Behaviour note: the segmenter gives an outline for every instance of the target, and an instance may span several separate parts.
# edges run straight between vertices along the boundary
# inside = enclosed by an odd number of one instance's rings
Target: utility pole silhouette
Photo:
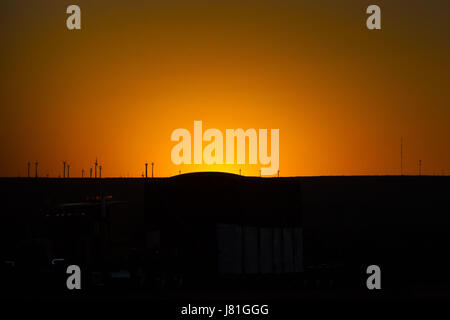
[[[69,174],[70,170],[70,166],[71,165],[67,164],[67,178],[71,177],[70,176],[70,172]]]
[[[423,161],[419,160],[419,176],[421,176],[421,168],[422,162]]]
[[[278,179],[279,177],[280,169],[279,171],[278,169],[277,173]]]
[[[63,178],[65,178],[66,166],[66,161],[63,161]]]
[[[154,178],[154,162],[151,163],[152,169],[152,178]]]
[[[400,163],[401,175],[403,175],[403,137],[401,137],[400,153]]]
[[[38,178],[38,163],[36,160],[35,165],[35,177]]]
[[[99,168],[99,178],[101,179],[102,165],[100,165]]]
[[[28,161],[27,166],[28,178],[30,178],[30,169],[31,163],[29,162]]]
[[[98,162],[96,157],[95,166],[95,178],[97,178],[97,170]]]
[[[90,169],[90,178],[92,178],[92,166]]]
[[[145,178],[149,177],[147,175],[147,173],[148,163],[145,163]]]

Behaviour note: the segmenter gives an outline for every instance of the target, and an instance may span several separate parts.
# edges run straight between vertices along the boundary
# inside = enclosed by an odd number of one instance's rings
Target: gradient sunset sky
[[[146,161],[155,163],[155,176],[171,176],[181,172],[215,170],[238,173],[241,167],[243,175],[258,175],[260,165],[196,166],[177,166],[171,163],[170,153],[175,142],[170,141],[172,130],[185,127],[193,133],[193,120],[203,120],[203,129],[252,128],[280,129],[280,176],[400,174],[400,136],[404,142],[404,173],[416,174],[420,158],[424,174],[450,173],[450,0],[410,1],[362,1],[358,0],[274,1],[119,0],[71,1],[50,0],[30,1],[0,1],[1,58],[0,63],[0,176],[26,176],[28,161],[39,161],[39,175],[62,176],[62,160],[71,163],[71,176],[80,176],[83,167],[87,173],[97,157],[103,166],[103,177],[141,176]],[[80,5],[82,13],[82,30],[70,31],[66,28],[66,7],[71,4]],[[380,5],[382,12],[382,30],[371,31],[366,28],[366,7],[371,4]]]

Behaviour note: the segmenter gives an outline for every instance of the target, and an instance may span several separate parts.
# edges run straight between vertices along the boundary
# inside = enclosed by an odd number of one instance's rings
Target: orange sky
[[[62,175],[62,160],[71,163],[71,176],[80,176],[83,167],[87,173],[97,156],[103,165],[103,176],[141,176],[146,161],[155,163],[156,176],[171,176],[181,172],[212,170],[258,175],[260,165],[234,166],[177,166],[171,163],[170,152],[175,143],[170,141],[172,130],[187,127],[193,134],[193,120],[202,120],[204,129],[251,128],[280,128],[280,176],[322,175],[398,174],[400,170],[400,136],[404,141],[405,173],[416,174],[418,159],[422,160],[424,173],[450,173],[450,85],[449,40],[450,22],[446,16],[450,9],[449,1],[375,1],[382,8],[382,31],[368,31],[365,26],[367,1],[261,1],[78,1],[67,3],[55,0],[21,1],[0,4],[2,47],[0,66],[0,176],[26,176],[26,162],[39,160],[40,175]],[[65,6],[77,3],[82,9],[82,31],[68,31],[65,25]]]

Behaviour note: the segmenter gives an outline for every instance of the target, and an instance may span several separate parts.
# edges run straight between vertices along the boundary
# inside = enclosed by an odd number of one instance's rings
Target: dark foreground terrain
[[[256,301],[285,301],[327,299],[429,299],[450,297],[449,255],[450,235],[450,177],[428,176],[389,176],[286,178],[256,178],[216,173],[199,173],[166,178],[144,179],[0,179],[1,197],[0,251],[1,265],[1,296],[13,298],[75,299],[146,299],[166,301],[236,301],[252,299]],[[78,265],[82,271],[81,290],[68,290],[66,286],[68,265]],[[381,290],[368,290],[366,268],[375,264],[381,268]]]

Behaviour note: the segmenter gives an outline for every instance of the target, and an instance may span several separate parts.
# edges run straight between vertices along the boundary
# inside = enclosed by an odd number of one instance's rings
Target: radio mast
[[[97,170],[98,162],[96,157],[95,166],[95,178],[97,178]]]

